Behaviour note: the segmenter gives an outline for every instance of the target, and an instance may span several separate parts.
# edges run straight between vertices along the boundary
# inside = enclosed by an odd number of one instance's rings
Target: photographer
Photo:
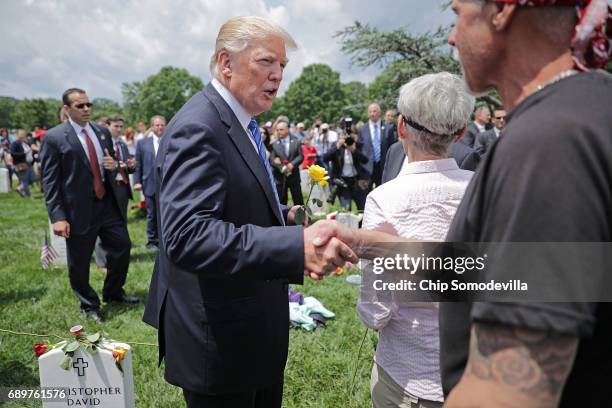
[[[329,124],[323,122],[318,128],[316,123],[315,125],[316,133],[314,144],[317,150],[318,154],[317,160],[320,165],[329,171],[330,171],[330,167],[329,160],[325,159],[326,155],[335,144],[338,140],[338,133],[330,129]]]
[[[368,159],[361,151],[361,144],[352,133],[352,121],[348,118],[343,121],[343,131],[337,142],[333,144],[323,158],[327,162],[331,162],[331,178],[330,182],[332,189],[332,194],[329,201],[334,202],[336,193],[343,209],[350,210],[351,206],[351,201],[355,201],[358,210],[363,211],[367,192],[368,182],[364,178],[363,164],[367,163]]]

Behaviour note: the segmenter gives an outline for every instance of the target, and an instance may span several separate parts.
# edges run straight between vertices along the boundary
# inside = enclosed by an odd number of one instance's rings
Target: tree
[[[10,129],[15,127],[12,121],[12,117],[13,113],[16,108],[19,101],[12,97],[0,97],[0,128],[6,128]]]
[[[96,98],[92,100],[93,106],[93,113],[92,118],[94,121],[102,117],[110,116],[116,114],[122,114],[123,109],[120,104],[112,100],[105,98]]]
[[[319,117],[327,122],[334,122],[340,119],[343,115],[345,103],[345,96],[340,79],[339,73],[332,70],[328,65],[322,64],[312,64],[304,68],[301,75],[289,85],[282,102],[284,106],[286,114],[294,121],[309,121],[315,118]]]
[[[144,82],[122,83],[122,92],[124,100],[124,112],[129,123],[135,123],[141,121],[148,122],[153,115],[163,115],[169,121],[185,102],[204,87],[203,82],[197,77],[190,75],[186,69],[166,66],[157,73],[149,77]]]
[[[53,99],[24,99],[18,103],[10,118],[13,126],[28,130],[32,130],[36,126],[49,128],[59,124],[59,113],[61,106],[61,101]]]
[[[354,22],[354,24],[336,33],[336,37],[340,39],[342,51],[351,56],[351,63],[362,67],[377,66],[386,68],[372,83],[368,92],[369,99],[378,101],[384,109],[394,108],[398,95],[399,87],[412,79],[428,73],[444,71],[455,73],[460,73],[459,63],[454,59],[447,45],[449,28],[440,27],[435,31],[415,35],[410,33],[405,29],[398,29],[388,32],[382,32],[365,24]]]
[[[342,85],[343,90],[345,97],[345,107],[344,109],[345,115],[351,117],[356,124],[360,120],[367,120],[367,111],[368,89],[366,85],[358,81],[352,81]]]

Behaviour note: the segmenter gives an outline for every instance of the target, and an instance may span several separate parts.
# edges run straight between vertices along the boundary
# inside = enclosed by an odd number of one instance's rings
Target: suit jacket
[[[279,140],[275,141],[271,146],[270,157],[270,164],[274,170],[273,172],[274,176],[277,180],[283,177],[281,170],[284,164],[278,165],[274,164],[274,159],[278,157],[282,163],[286,160],[290,162],[293,166],[293,170],[286,178],[299,182],[300,176],[300,166],[303,161],[303,155],[301,147],[301,142],[296,136],[289,135],[290,140],[289,155],[286,155],[283,143]]]
[[[386,163],[383,170],[382,181],[383,184],[397,177],[402,167],[406,155],[402,143],[398,141],[398,142],[391,146],[388,152]],[[459,167],[464,170],[475,171],[480,161],[480,155],[475,151],[460,143],[454,143],[448,156],[455,159]]]
[[[490,149],[490,147],[498,138],[495,132],[495,129],[491,129],[487,131],[480,133],[476,136],[476,140],[474,145],[474,149],[482,156]]]
[[[465,132],[460,141],[462,144],[471,148],[474,148],[475,141],[478,134],[481,133],[477,126],[476,126],[474,122],[472,122],[467,128]]]
[[[160,245],[143,320],[159,329],[160,357],[166,360],[165,378],[170,383],[198,393],[229,393],[267,386],[282,382],[288,347],[288,283],[302,284],[304,267],[303,250],[303,228],[299,226],[281,227],[286,211],[280,212],[265,167],[241,124],[217,91],[210,85],[190,99],[171,120],[160,143],[155,169],[156,175]]]
[[[142,184],[142,191],[145,196],[152,197],[155,195],[155,174],[154,170],[156,158],[153,141],[153,137],[148,137],[138,141],[136,148],[136,153],[135,157],[136,161],[136,167],[134,175],[134,184]]]
[[[339,178],[342,176],[342,172],[344,165],[346,147],[337,148],[337,144],[334,143],[329,150],[324,156],[324,161],[332,163],[331,174],[330,173],[331,178]],[[356,177],[361,180],[367,178],[366,169],[365,171],[364,166],[369,160],[363,153],[360,144],[362,143],[358,143],[357,147],[352,155],[353,159],[353,163],[357,173]]]
[[[362,147],[362,153],[368,158],[368,162],[364,164],[364,169],[367,175],[367,179],[371,178],[373,174],[374,164],[374,150],[370,130],[369,121],[359,130],[359,141]],[[381,164],[384,166],[388,150],[394,142],[393,138],[396,132],[391,131],[387,131],[388,125],[384,124],[384,121],[381,121],[380,137],[381,139]]]
[[[47,131],[41,148],[41,180],[49,216],[52,223],[63,220],[69,221],[71,229],[71,234],[79,235],[85,233],[92,222],[91,215],[95,196],[93,178],[89,160],[72,125],[68,121]],[[103,150],[106,148],[111,156],[115,157],[110,134],[107,129],[90,124]],[[104,174],[106,194],[114,194],[114,179],[117,171],[105,171]]]

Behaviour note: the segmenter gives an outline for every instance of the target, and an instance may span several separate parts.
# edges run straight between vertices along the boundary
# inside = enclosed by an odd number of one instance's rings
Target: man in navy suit
[[[159,147],[160,139],[165,129],[166,124],[166,120],[163,116],[157,115],[151,119],[151,132],[148,137],[141,140],[137,143],[136,154],[136,169],[134,175],[134,189],[142,191],[145,198],[147,215],[147,248],[152,249],[158,247],[158,237],[156,212],[155,185],[155,179],[154,172],[155,160]]]
[[[69,120],[47,131],[45,135],[41,153],[42,184],[49,216],[55,234],[66,238],[68,267],[71,286],[81,303],[81,310],[89,317],[98,321],[102,320],[98,295],[89,284],[89,266],[96,239],[99,235],[107,254],[107,272],[103,289],[103,301],[108,302],[115,301],[131,303],[138,303],[138,297],[126,295],[123,289],[128,270],[131,245],[125,221],[122,217],[117,198],[114,192],[118,165],[114,153],[111,137],[107,130],[90,123],[91,104],[84,90],[72,88],[64,92],[62,99]]]
[[[160,357],[165,357],[165,377],[167,381],[182,388],[188,407],[281,408],[284,372],[288,349],[288,283],[302,284],[305,272],[316,280],[350,259],[357,260],[350,248],[334,237],[346,230],[335,222],[319,222],[307,228],[293,225],[297,208],[288,209],[280,204],[255,116],[271,108],[280,85],[287,60],[284,47],[295,48],[295,42],[285,30],[261,17],[236,17],[221,26],[211,64],[212,82],[187,102],[172,119],[161,141],[155,167],[160,231],[159,250],[152,279],[144,320],[159,329]],[[327,242],[327,246],[314,247],[322,242]]]
[[[119,165],[114,180],[111,180],[114,186],[113,192],[119,205],[120,211],[122,218],[127,226],[127,209],[129,204],[129,200],[133,199],[133,196],[129,180],[129,175],[135,172],[135,159],[129,154],[127,146],[121,139],[124,125],[124,119],[117,115],[113,115],[106,118],[106,127],[111,135],[114,153]],[[103,247],[101,241],[97,239],[95,249],[95,255],[96,265],[100,268],[106,269],[106,251]]]
[[[360,130],[359,135],[359,140],[362,145],[362,152],[368,158],[368,162],[364,164],[364,168],[369,178],[369,183],[367,187],[360,181],[364,190],[364,204],[365,202],[365,195],[372,189],[374,184],[377,186],[381,184],[382,172],[384,168],[385,160],[388,149],[394,142],[394,132],[388,132],[386,126],[381,120],[381,108],[377,103],[371,103],[368,108],[368,115],[369,119]]]
[[[281,204],[286,205],[288,198],[288,190],[291,190],[292,199],[294,204],[299,205],[304,204],[301,187],[300,174],[300,166],[303,160],[302,145],[299,139],[289,133],[289,122],[282,120],[277,123],[276,128],[279,138],[271,145],[270,162],[275,171],[273,172]]]

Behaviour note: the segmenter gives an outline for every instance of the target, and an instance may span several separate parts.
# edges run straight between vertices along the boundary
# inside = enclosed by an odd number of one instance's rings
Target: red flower
[[[290,163],[289,162],[288,160],[284,160],[283,163],[284,164],[286,165]]]
[[[47,352],[47,348],[48,342],[43,342],[45,343],[36,343],[33,348],[37,358],[38,358],[42,355]]]

